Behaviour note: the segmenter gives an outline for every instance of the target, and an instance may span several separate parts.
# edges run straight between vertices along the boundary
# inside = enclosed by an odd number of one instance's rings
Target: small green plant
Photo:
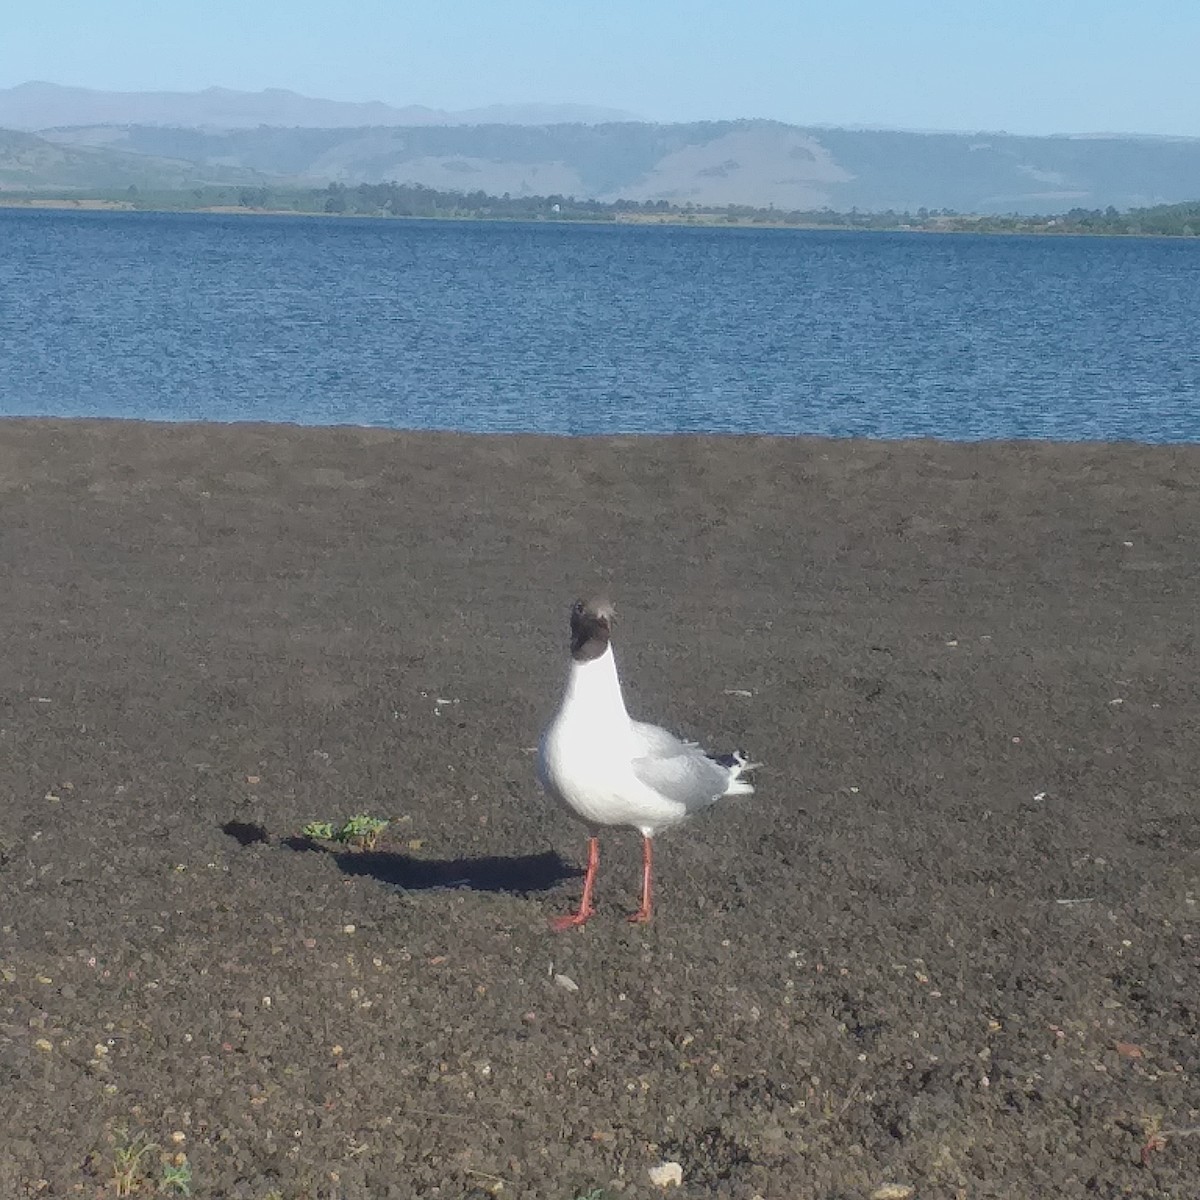
[[[191,1168],[185,1157],[179,1155],[174,1162],[164,1164],[162,1177],[160,1186],[163,1191],[170,1190],[190,1197],[192,1177]]]
[[[117,1197],[128,1197],[133,1195],[146,1180],[144,1159],[158,1149],[158,1145],[150,1141],[147,1135],[141,1132],[131,1137],[126,1129],[119,1129],[117,1133],[117,1140],[113,1154],[113,1183]]]
[[[323,821],[310,822],[302,828],[302,835],[312,840],[335,841],[345,844],[356,843],[361,848],[372,851],[377,846],[380,836],[390,823],[388,820],[365,814],[356,814],[345,821],[339,828],[331,822]]]
[[[344,842],[357,841],[364,849],[373,850],[377,844],[380,836],[390,823],[386,820],[365,814],[360,814],[350,817],[338,832],[337,840]]]

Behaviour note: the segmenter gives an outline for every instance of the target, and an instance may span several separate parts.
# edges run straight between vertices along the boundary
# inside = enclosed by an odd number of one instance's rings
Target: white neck
[[[571,718],[594,722],[628,722],[628,715],[624,703],[613,650],[610,644],[598,658],[583,662],[572,660],[561,709],[565,716],[568,712]]]

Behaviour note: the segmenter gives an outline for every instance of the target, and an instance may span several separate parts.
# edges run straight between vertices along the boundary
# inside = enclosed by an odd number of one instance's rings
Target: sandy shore
[[[650,1197],[648,1167],[678,1161],[686,1196],[850,1199],[895,1182],[923,1197],[1196,1197],[1200,1166],[1196,1041],[1200,1016],[1200,697],[1197,634],[1200,447],[890,444],[773,439],[548,439],[333,430],[0,420],[4,636],[0,715],[0,1197],[111,1195],[123,1148],[140,1136],[156,1144],[135,1168],[166,1196],[175,1170],[199,1197]],[[756,792],[660,839],[660,912],[647,930],[621,920],[636,902],[637,838],[606,838],[596,918],[581,932],[550,935],[545,918],[575,903],[583,834],[537,794],[531,749],[562,685],[566,607],[578,589],[601,584],[618,602],[617,648],[631,709],[721,749],[741,745],[765,763]],[[305,822],[375,812],[393,822],[375,853],[318,849],[295,837]]]

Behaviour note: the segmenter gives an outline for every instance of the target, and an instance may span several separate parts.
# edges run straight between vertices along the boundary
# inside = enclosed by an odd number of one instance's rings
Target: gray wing
[[[635,741],[634,757],[662,755],[668,757],[696,747],[697,743],[684,741],[663,728],[649,723],[631,721],[631,727]]]
[[[667,734],[671,745],[660,742],[660,751],[634,759],[631,764],[634,775],[642,783],[669,800],[683,805],[689,813],[708,807],[726,794],[730,781],[730,771],[707,757],[702,751]]]

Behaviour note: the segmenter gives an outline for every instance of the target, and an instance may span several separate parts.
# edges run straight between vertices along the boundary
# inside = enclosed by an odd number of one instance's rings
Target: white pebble
[[[683,1181],[683,1174],[681,1165],[677,1162],[671,1161],[664,1161],[657,1166],[648,1169],[648,1175],[653,1185],[662,1188],[674,1186],[681,1186]]]

